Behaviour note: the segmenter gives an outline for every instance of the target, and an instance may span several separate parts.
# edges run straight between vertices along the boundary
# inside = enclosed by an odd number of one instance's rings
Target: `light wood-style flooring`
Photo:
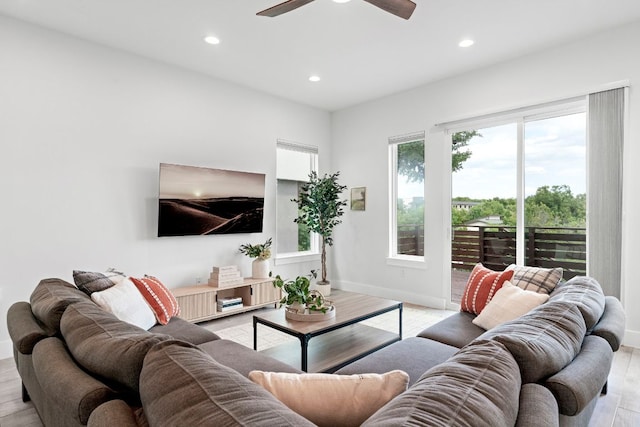
[[[613,364],[609,380],[608,394],[600,397],[589,427],[604,427],[608,426],[623,427],[635,427],[640,426],[640,349],[629,347],[622,347],[614,356]],[[21,399],[21,383],[13,359],[2,359],[0,363],[0,427],[21,427],[42,426],[40,421],[31,403],[23,403]],[[441,318],[447,316],[446,312],[405,304],[405,308],[411,307],[411,310],[405,310],[403,317],[403,328],[405,332],[404,337],[412,336],[422,328],[422,323],[428,318]],[[201,324],[214,332],[252,323],[253,312],[242,314],[219,319]],[[229,340],[233,337],[224,336]]]

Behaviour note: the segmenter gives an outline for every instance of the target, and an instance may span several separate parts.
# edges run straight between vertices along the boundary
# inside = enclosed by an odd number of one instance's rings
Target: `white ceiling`
[[[330,0],[317,0],[292,12],[273,18],[255,16],[257,12],[284,0],[0,0],[0,13],[92,41],[193,70],[302,103],[332,111],[546,48],[629,22],[640,20],[640,0],[414,0],[418,7],[407,22],[360,0],[338,5]],[[465,37],[472,37],[477,44],[465,50],[456,44]],[[214,46],[203,43],[203,37],[211,34],[221,38],[221,44]],[[310,74],[318,74],[323,79],[316,84],[308,81]]]

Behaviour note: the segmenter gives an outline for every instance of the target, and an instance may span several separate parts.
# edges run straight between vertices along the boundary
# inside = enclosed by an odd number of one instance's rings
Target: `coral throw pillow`
[[[180,314],[180,309],[176,299],[170,291],[156,278],[152,276],[146,276],[142,278],[130,278],[151,308],[160,324],[165,325],[169,322],[171,318]]]
[[[502,287],[505,281],[511,280],[514,270],[507,270],[498,272],[488,269],[478,262],[472,271],[463,294],[461,304],[461,311],[469,312],[478,315],[493,297],[498,290]]]

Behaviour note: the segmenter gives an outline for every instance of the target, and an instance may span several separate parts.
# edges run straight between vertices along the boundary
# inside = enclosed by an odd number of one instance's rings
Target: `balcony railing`
[[[582,228],[556,227],[526,227],[525,232],[525,265],[549,268],[563,267],[565,279],[586,274],[586,230]],[[452,269],[470,271],[476,263],[481,262],[490,269],[501,270],[507,266],[516,262],[516,236],[515,227],[501,226],[484,226],[472,227],[460,226],[454,228],[452,243]],[[424,229],[422,225],[398,226],[398,254],[424,255]]]

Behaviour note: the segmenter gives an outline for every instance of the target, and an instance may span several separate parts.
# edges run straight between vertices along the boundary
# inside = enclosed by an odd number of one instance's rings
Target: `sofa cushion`
[[[507,266],[507,270],[513,270],[514,274],[511,280],[512,284],[526,290],[547,294],[552,292],[563,277],[563,268],[559,267],[555,268],[545,268],[529,266],[521,266],[514,264]]]
[[[469,312],[478,315],[502,286],[504,282],[512,278],[514,271],[510,270],[499,272],[491,270],[478,263],[473,269],[470,275],[462,296],[461,305],[461,311]]]
[[[164,325],[168,323],[172,317],[180,315],[180,308],[176,299],[170,291],[156,277],[150,276],[146,276],[142,278],[130,278],[153,311],[158,322]]]
[[[493,341],[476,341],[463,349],[447,361],[429,370],[408,390],[388,403],[365,422],[362,426],[399,425],[448,426],[453,425],[484,426],[514,426],[517,417],[521,382],[518,366],[511,354],[500,343]]]
[[[578,307],[584,318],[588,331],[593,328],[603,314],[605,305],[605,297],[599,283],[594,279],[590,277],[580,276],[576,276],[571,279],[557,288],[551,295],[552,301],[565,301],[574,304]]]
[[[114,269],[110,268],[103,272],[91,272],[76,270],[73,271],[73,276],[74,282],[79,289],[89,295],[90,295],[94,292],[105,290],[119,283],[126,278],[125,274]]]
[[[22,354],[31,354],[36,343],[49,336],[46,332],[33,316],[30,304],[24,301],[20,301],[11,305],[7,312],[7,328],[15,349]]]
[[[577,307],[571,303],[560,301],[549,301],[517,319],[502,324],[486,332],[478,339],[486,339],[495,340],[503,344],[512,354],[520,366],[523,383],[536,382],[560,370],[572,361],[579,351],[586,332],[585,323]]]
[[[609,344],[613,351],[617,351],[621,345],[626,327],[626,318],[624,310],[620,301],[616,298],[612,296],[605,296],[605,310],[599,321],[594,327],[591,332],[594,335],[604,338]]]
[[[232,369],[217,362],[197,347],[181,341],[167,341],[153,347],[146,356],[140,377],[140,396],[149,425],[166,426],[214,426],[221,425],[284,426],[312,426],[313,424],[288,408],[267,391]]]
[[[515,427],[522,427],[539,426],[552,427],[559,426],[558,404],[552,393],[546,387],[533,383],[523,384],[520,393],[518,417]]]
[[[238,343],[224,339],[220,339],[198,345],[198,347],[204,351],[218,362],[237,371],[243,376],[248,377],[249,373],[254,370],[294,373],[302,373],[299,369],[273,358],[255,351]]]
[[[102,291],[96,291],[91,294],[91,299],[103,309],[113,314],[119,319],[141,328],[147,330],[156,324],[156,318],[153,312],[134,284],[129,279],[124,279],[115,285]]]
[[[505,282],[501,289],[498,290],[495,295],[480,314],[472,320],[474,324],[486,330],[491,329],[507,321],[515,319],[527,313],[549,299],[548,294],[524,290],[521,288],[513,285],[509,282]]]
[[[34,348],[32,364],[38,387],[33,388],[40,396],[34,396],[34,402],[42,404],[38,407],[44,426],[77,426],[87,424],[89,416],[93,410],[105,402],[118,397],[117,393],[110,387],[84,371],[70,355],[63,341],[56,337],[50,337],[43,340]]]
[[[459,312],[453,314],[437,323],[421,331],[417,336],[434,340],[454,347],[461,348],[468,344],[476,338],[483,334],[486,331],[471,322],[476,316],[473,314],[465,312]]]
[[[340,375],[320,373],[305,373],[301,374],[257,371],[250,372],[249,379],[260,385],[291,409],[319,426],[336,427],[358,426],[389,401],[406,390],[409,379],[408,375],[399,369],[382,374],[369,374]],[[344,405],[347,400],[350,405]]]
[[[564,415],[574,416],[582,412],[600,392],[607,381],[613,358],[613,353],[608,343],[602,338],[595,336],[586,336],[580,352],[566,367],[545,380],[543,384],[552,392],[558,404],[559,412]]]
[[[418,337],[410,337],[386,347],[349,364],[334,373],[345,375],[353,374],[372,373],[382,374],[395,369],[400,369],[406,372],[410,377],[409,386],[416,382],[424,372],[445,361],[455,354],[459,348],[429,339]]]
[[[168,335],[176,339],[183,340],[196,345],[220,339],[218,335],[209,330],[178,317],[173,317],[167,325],[157,324],[148,330],[151,332]]]
[[[152,346],[171,337],[157,334],[153,334],[131,324],[121,321],[112,314],[105,311],[92,302],[73,304],[66,310],[61,319],[61,331],[71,353],[80,365],[89,371],[103,378],[114,381],[130,390],[138,391],[139,377],[145,355]]]
[[[43,279],[36,287],[30,297],[31,308],[34,315],[43,325],[48,335],[52,336],[58,334],[60,330],[60,319],[68,305],[81,301],[90,301],[89,297],[73,285],[60,279]]]

